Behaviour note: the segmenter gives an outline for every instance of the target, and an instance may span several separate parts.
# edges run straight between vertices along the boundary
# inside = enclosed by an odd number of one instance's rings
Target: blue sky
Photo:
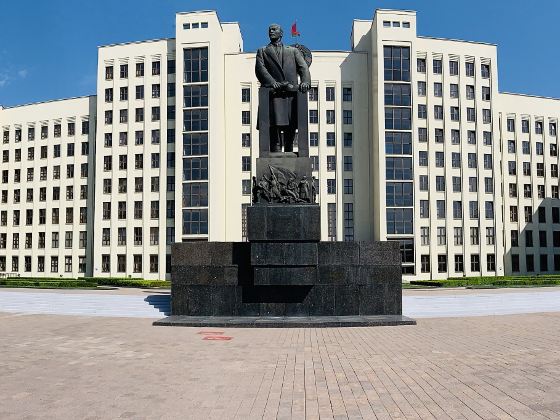
[[[539,0],[378,0],[285,0],[272,5],[262,0],[6,0],[2,4],[2,20],[0,32],[0,103],[5,106],[95,93],[97,46],[106,44],[174,36],[174,12],[181,11],[215,9],[222,21],[236,21],[240,23],[246,51],[252,51],[267,42],[266,29],[270,22],[280,23],[287,29],[296,18],[301,35],[300,42],[312,49],[348,49],[352,19],[371,19],[376,8],[412,9],[418,12],[418,35],[498,43],[499,89],[505,91],[560,97],[559,71],[560,57],[557,53],[560,28],[556,20],[560,12],[560,2]]]

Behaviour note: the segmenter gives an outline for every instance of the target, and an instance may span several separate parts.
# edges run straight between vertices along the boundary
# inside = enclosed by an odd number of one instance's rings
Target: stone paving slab
[[[510,316],[432,319],[420,319],[417,326],[362,328],[207,329],[151,327],[151,319],[11,314],[0,312],[0,418],[4,420],[21,419],[231,419],[318,418],[339,419],[556,419],[560,418],[560,313],[515,315]],[[229,341],[202,339],[213,332],[231,337]]]

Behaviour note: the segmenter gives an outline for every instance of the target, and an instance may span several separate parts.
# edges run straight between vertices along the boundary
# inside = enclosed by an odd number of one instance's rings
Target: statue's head
[[[274,42],[282,38],[283,34],[283,31],[280,25],[276,24],[271,24],[269,27],[268,31],[270,40]]]

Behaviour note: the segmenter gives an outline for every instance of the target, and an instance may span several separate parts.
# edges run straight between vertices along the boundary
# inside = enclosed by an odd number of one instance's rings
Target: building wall
[[[169,267],[167,256],[174,234],[175,154],[174,141],[175,74],[169,72],[169,65],[173,66],[175,55],[173,39],[99,47],[97,93],[97,119],[95,200],[96,204],[94,232],[96,243],[93,270],[95,276],[117,277],[164,278]],[[121,111],[129,114],[126,119],[121,119]]]
[[[500,118],[499,126],[502,138],[502,168],[503,180],[502,185],[504,230],[505,270],[507,274],[527,274],[556,272],[560,271],[560,211],[558,168],[558,120],[560,116],[560,103],[557,99],[543,98],[513,94],[500,94],[499,99]]]
[[[95,134],[95,97],[83,97],[0,109],[0,128],[2,132],[0,175],[0,273],[16,273],[22,276],[45,277],[72,277],[92,275],[93,221]]]
[[[372,20],[354,20],[351,30],[351,51],[314,51],[311,69],[312,89],[309,95],[309,140],[320,205],[322,240],[400,240],[402,247],[404,280],[469,276],[560,272],[560,206],[558,195],[557,121],[560,109],[558,100],[499,93],[496,45],[418,36],[415,11],[377,10]],[[244,53],[239,24],[220,22],[215,11],[177,13],[175,38],[99,47],[97,96],[0,109],[2,162],[0,166],[0,271],[37,276],[93,276],[169,278],[171,242],[179,241],[245,241],[245,210],[251,201],[251,180],[258,156],[258,83],[254,75],[255,53]],[[60,209],[60,223],[51,223],[53,209]],[[73,221],[64,225],[67,208],[73,208]],[[50,273],[51,257],[58,257],[58,270]],[[26,140],[30,126],[35,126],[35,141]],[[89,132],[81,135],[81,121],[89,121]],[[20,211],[20,226],[13,226],[13,213]],[[60,188],[61,200],[52,199],[53,188]],[[67,165],[74,165],[74,177],[66,177]],[[52,247],[52,236],[59,233],[59,247]],[[68,135],[69,122],[76,124],[76,134]],[[26,210],[33,210],[33,219],[26,225]],[[45,247],[39,247],[39,234],[45,232]],[[33,201],[26,202],[27,189],[33,189]],[[46,139],[40,139],[42,125],[48,127]],[[35,147],[33,160],[27,159],[28,148]],[[20,189],[20,203],[14,203],[14,191]],[[19,248],[13,248],[14,234],[19,234]],[[45,270],[39,272],[40,257],[45,257]],[[89,154],[81,154],[82,144],[89,144]],[[33,168],[34,178],[27,182],[27,170]],[[44,225],[38,218],[43,209],[47,216]],[[32,243],[25,249],[26,234],[31,234]],[[21,161],[15,162],[16,150],[21,150]],[[60,180],[51,175],[60,166]],[[46,179],[40,179],[41,168],[46,168]],[[60,157],[54,157],[54,149],[60,145]],[[14,182],[16,170],[20,170],[20,182]],[[66,232],[73,234],[66,249]],[[86,231],[87,245],[78,238]],[[66,256],[73,264],[65,271]],[[89,173],[79,176],[85,163]],[[12,266],[12,258],[16,256],[20,266]],[[21,141],[16,141],[16,130],[21,130]],[[60,123],[60,136],[53,133]],[[40,157],[45,145],[47,158]],[[74,156],[67,152],[75,144]],[[80,197],[81,186],[88,195]],[[28,256],[32,267],[24,266]]]

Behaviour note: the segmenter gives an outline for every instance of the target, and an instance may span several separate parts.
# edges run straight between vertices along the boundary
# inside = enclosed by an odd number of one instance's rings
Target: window
[[[251,157],[247,156],[243,156],[242,159],[242,171],[246,172],[250,172],[251,170]]]
[[[452,156],[451,154],[452,160],[452,168],[460,168],[461,164],[461,154],[456,152],[452,152]]]
[[[183,184],[183,207],[203,207],[208,206],[208,183],[198,183],[187,183]]]
[[[313,101],[314,102],[318,101],[318,88],[315,86],[309,88],[308,95],[309,101]]]
[[[476,122],[476,116],[475,109],[473,108],[467,108],[467,121],[470,122]]]
[[[442,83],[438,82],[435,82],[434,85],[434,96],[437,97],[442,97],[443,95],[443,90]]]
[[[159,75],[160,73],[160,61],[156,61],[152,62],[152,75]]]
[[[472,220],[478,219],[479,215],[478,208],[478,202],[474,201],[469,201],[469,213],[470,219],[474,219]]]
[[[420,207],[419,209],[421,218],[429,218],[429,201],[427,200],[420,200]]]
[[[428,166],[428,153],[425,151],[419,151],[419,166],[424,166],[422,167]]]
[[[348,87],[343,87],[343,101],[346,102],[351,102],[352,100],[352,88]]]
[[[472,254],[471,257],[471,271],[474,272],[479,272],[480,270],[480,258],[479,254]]]
[[[465,63],[466,71],[466,76],[470,77],[474,77],[474,62],[467,62]]]
[[[329,124],[334,124],[335,122],[335,111],[333,110],[326,110],[326,123]]]
[[[435,161],[436,167],[440,167],[443,168],[444,166],[444,152],[436,152],[435,157]]]
[[[245,125],[250,125],[250,111],[242,111],[241,114],[242,114],[241,119],[241,123]]]
[[[150,245],[158,245],[159,243],[159,228],[157,227],[150,227]]]
[[[541,121],[536,121],[535,124],[535,134],[539,134],[539,135],[543,133],[543,122]]]
[[[418,128],[418,141],[421,142],[427,142],[427,129],[425,128]]]
[[[493,166],[492,162],[492,155],[490,154],[484,154],[483,158],[484,160],[484,169],[492,169]]]
[[[187,235],[190,234],[208,234],[208,209],[187,209],[183,211],[183,234]]]
[[[460,201],[453,201],[453,218],[456,219],[461,219],[462,217],[462,202]]]
[[[384,46],[384,79],[391,81],[410,81],[410,47],[388,46]]]
[[[332,147],[336,146],[335,145],[335,132],[327,132],[326,135],[326,142],[327,146]]]
[[[120,77],[121,79],[125,79],[128,78],[128,65],[126,64],[121,64],[120,67]]]
[[[436,128],[435,131],[435,142],[438,143],[444,143],[444,133],[443,129]]]
[[[442,120],[443,118],[443,106],[439,105],[435,105],[434,108],[434,118],[437,120]]]
[[[491,100],[491,96],[490,89],[491,88],[483,86],[482,89],[482,99],[485,101],[489,101]]]
[[[344,156],[343,159],[344,171],[352,171],[353,169],[353,167],[352,156]]]
[[[438,219],[444,219],[446,216],[446,211],[445,200],[437,200],[436,203],[436,215]]]
[[[419,96],[423,97],[426,96],[426,82],[422,81],[419,81],[417,87],[418,96]]]
[[[458,246],[463,245],[463,228],[461,227],[455,227],[454,230],[454,245]]]
[[[329,155],[328,157],[327,155],[327,170],[330,171],[335,171],[336,169],[336,157],[334,156]]]
[[[459,121],[460,118],[459,107],[452,106],[450,109],[451,120],[454,121]]]
[[[459,88],[458,84],[450,84],[450,97],[453,98],[458,98],[459,96]]]
[[[452,177],[453,192],[461,192],[462,188],[461,181],[461,177],[457,177],[456,176]]]
[[[428,191],[429,185],[428,176],[426,175],[419,175],[419,187],[420,191]]]
[[[440,59],[434,59],[433,62],[433,73],[436,74],[442,74],[442,60]]]
[[[385,83],[384,92],[384,97],[385,105],[404,106],[411,106],[411,90],[409,84],[403,84]]]
[[[386,180],[408,180],[412,179],[412,158],[402,157],[386,157]]]
[[[330,194],[336,194],[336,180],[334,179],[327,179],[327,193]]]
[[[242,194],[245,195],[251,195],[251,180],[242,180]],[[183,185],[187,185],[189,184],[185,184]]]
[[[421,119],[426,119],[427,117],[427,109],[426,105],[422,104],[418,104],[418,118]]]
[[[208,80],[208,50],[207,46],[202,48],[190,48],[184,49],[184,82],[188,83],[207,82]]]
[[[316,110],[309,110],[309,123],[314,124],[318,124],[318,111]]]
[[[479,245],[479,228],[477,227],[471,227],[470,230],[470,239],[471,245]]]
[[[387,208],[387,234],[412,234],[413,224],[413,209],[391,208]],[[329,204],[336,205],[333,203],[329,203]]]
[[[344,194],[353,194],[353,179],[344,179]]]
[[[526,255],[526,267],[528,272],[533,272],[534,270],[534,255]]]
[[[309,135],[309,143],[310,147],[317,147],[319,143],[319,139],[318,132],[310,132]]]
[[[439,255],[438,256],[438,271],[439,273],[443,273],[447,272],[447,256],[443,254]]]
[[[477,166],[477,157],[476,153],[468,153],[468,167],[471,168],[476,168]]]
[[[334,101],[335,99],[335,91],[334,87],[326,87],[326,101]]]
[[[421,227],[421,244],[424,245],[429,245],[430,242],[429,227]]]
[[[422,73],[426,73],[426,59],[424,58],[418,58],[417,61],[417,72]]]
[[[421,272],[424,273],[429,273],[430,271],[430,256],[428,255],[421,255]]]
[[[113,66],[106,66],[105,69],[105,80],[112,80],[113,78]]]

